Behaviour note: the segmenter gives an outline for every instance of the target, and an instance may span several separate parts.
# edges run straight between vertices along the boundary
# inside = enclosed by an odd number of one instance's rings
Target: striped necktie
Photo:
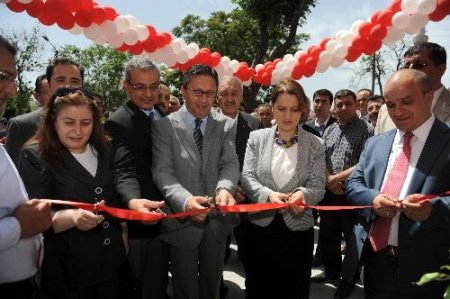
[[[193,134],[195,143],[199,153],[201,157],[202,155],[202,146],[203,136],[200,128],[202,123],[202,119],[195,119],[195,123],[194,132]]]
[[[395,160],[392,168],[389,173],[384,186],[382,192],[395,197],[399,196],[403,185],[407,175],[411,151],[411,147],[410,143],[411,139],[414,135],[410,132],[406,132],[403,137],[404,138],[402,150]],[[388,242],[392,220],[391,218],[378,217],[374,222],[369,239],[375,252],[382,250],[388,246]]]

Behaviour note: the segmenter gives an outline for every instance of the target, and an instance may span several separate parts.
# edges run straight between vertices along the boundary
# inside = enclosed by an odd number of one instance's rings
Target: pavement
[[[231,254],[224,267],[224,276],[225,284],[228,288],[229,291],[226,299],[245,299],[245,273],[241,262],[237,254],[237,247],[234,241],[232,241],[231,248]],[[321,284],[311,283],[310,299],[334,298],[334,293],[338,284],[333,284],[329,283],[325,284]],[[363,299],[363,288],[359,281],[348,299]],[[319,274],[324,268],[312,268],[312,276]],[[318,227],[315,227],[315,247],[317,246],[318,234]]]

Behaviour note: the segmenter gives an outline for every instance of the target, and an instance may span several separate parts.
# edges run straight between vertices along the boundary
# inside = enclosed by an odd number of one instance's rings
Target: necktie
[[[154,120],[154,113],[155,112],[151,111],[148,116],[151,122],[155,121]]]
[[[407,174],[411,152],[411,147],[410,143],[411,139],[414,135],[410,132],[406,132],[403,137],[404,139],[402,150],[395,160],[392,168],[388,174],[385,185],[382,192],[395,197],[399,196],[405,179]],[[392,219],[390,218],[379,217],[374,222],[369,239],[375,252],[383,249],[387,247]]]
[[[200,127],[202,123],[202,119],[195,119],[194,135],[193,133],[195,143],[199,153],[201,157],[202,155],[202,144],[203,136]]]

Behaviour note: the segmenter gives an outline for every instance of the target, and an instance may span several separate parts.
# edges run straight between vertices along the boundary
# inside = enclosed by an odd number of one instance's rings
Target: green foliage
[[[93,45],[85,49],[81,49],[73,45],[68,45],[58,50],[59,57],[68,57],[80,63],[85,69],[85,87],[99,94],[103,97],[103,108],[105,111],[123,104],[126,100],[126,95],[121,86],[121,81],[123,77],[125,64],[131,58],[130,54],[119,52],[109,46]]]
[[[0,33],[12,42],[17,47],[18,51],[16,57],[17,70],[18,74],[17,78],[18,84],[18,95],[8,102],[6,106],[5,116],[9,118],[18,115],[29,112],[30,111],[29,102],[31,96],[34,89],[34,81],[27,81],[26,78],[28,73],[43,70],[45,63],[43,63],[41,58],[44,45],[41,38],[43,33],[37,26],[28,31],[22,30],[22,31],[10,28],[4,29],[0,29]]]
[[[171,94],[175,96],[181,101],[182,101],[182,96],[180,90],[182,82],[182,72],[178,70],[173,70],[168,68],[164,65],[160,65],[159,67],[161,74],[161,81],[169,85],[171,92]]]
[[[427,273],[422,276],[419,281],[414,284],[421,286],[430,282],[435,281],[449,281],[449,284],[443,296],[444,299],[450,299],[450,265],[444,265],[440,268],[443,272],[439,272]]]

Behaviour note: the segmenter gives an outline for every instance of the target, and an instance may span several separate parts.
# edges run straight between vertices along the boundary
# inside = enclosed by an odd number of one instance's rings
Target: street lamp
[[[58,57],[58,51],[54,45],[49,39],[46,35],[42,35],[42,38],[51,45],[54,51],[55,55],[54,54],[55,58]]]

